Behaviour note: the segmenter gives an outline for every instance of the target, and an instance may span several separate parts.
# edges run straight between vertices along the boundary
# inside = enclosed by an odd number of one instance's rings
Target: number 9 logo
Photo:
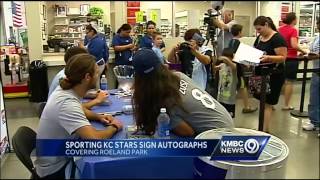
[[[246,152],[250,154],[254,154],[255,153],[259,150],[259,144],[257,140],[253,139],[249,139],[245,142],[244,147]]]

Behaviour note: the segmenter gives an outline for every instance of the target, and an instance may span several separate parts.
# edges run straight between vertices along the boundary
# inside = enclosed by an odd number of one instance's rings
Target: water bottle
[[[100,89],[103,90],[107,90],[107,80],[105,76],[106,75],[102,75],[100,82]]]
[[[158,125],[157,134],[158,137],[164,139],[170,139],[170,128],[169,123],[170,125],[170,119],[167,113],[166,112],[166,108],[161,108],[160,113],[157,118]]]

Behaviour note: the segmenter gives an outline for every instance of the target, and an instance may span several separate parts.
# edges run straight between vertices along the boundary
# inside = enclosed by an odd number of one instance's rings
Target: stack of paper
[[[263,56],[264,52],[260,50],[250,46],[243,43],[240,43],[240,44],[234,57],[234,61],[241,64],[257,66],[260,62],[260,58]]]

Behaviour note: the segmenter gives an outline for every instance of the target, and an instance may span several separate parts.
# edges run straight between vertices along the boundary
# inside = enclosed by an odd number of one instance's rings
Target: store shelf
[[[313,8],[300,8],[300,11],[306,10],[307,11],[313,11]]]
[[[70,24],[67,26],[81,26],[86,25],[86,23],[83,23],[79,24]]]
[[[62,39],[82,39],[82,37],[59,37]]]
[[[78,39],[82,39],[82,38],[85,34],[85,30],[84,26],[88,24],[86,18],[91,18],[88,16],[82,15],[77,12],[70,12],[70,14],[67,13],[65,16],[60,16],[56,14],[55,13],[54,20],[54,25],[52,30],[52,34],[55,35],[62,36],[61,38],[67,41],[75,40]],[[81,37],[76,37],[76,36],[80,36]],[[99,28],[101,27],[100,25]]]

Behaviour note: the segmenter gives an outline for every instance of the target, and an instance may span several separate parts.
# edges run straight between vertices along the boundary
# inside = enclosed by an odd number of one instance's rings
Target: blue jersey
[[[151,36],[150,38],[150,36],[146,34],[146,35],[142,37],[139,44],[140,44],[139,47],[142,48],[150,48],[150,50],[153,46],[153,40]],[[164,41],[160,46],[160,49],[164,47],[165,47]]]
[[[151,49],[153,46],[153,42],[152,37],[148,36],[150,35],[146,35],[142,37],[140,43],[140,48],[147,48]]]
[[[85,37],[84,44],[86,46],[89,53],[90,54],[96,57],[96,61],[98,62],[99,60],[103,58],[105,62],[107,62],[109,57],[109,49],[106,43],[106,40],[105,35],[104,35],[100,33],[91,39],[87,38],[87,36]]]
[[[131,60],[132,56],[133,55],[131,50],[129,49],[127,49],[123,51],[115,51],[115,61],[116,65],[127,65],[131,64]],[[131,37],[122,37],[118,34],[117,34],[113,37],[112,44],[114,46],[121,46],[125,45],[132,44],[132,41],[133,42]]]

